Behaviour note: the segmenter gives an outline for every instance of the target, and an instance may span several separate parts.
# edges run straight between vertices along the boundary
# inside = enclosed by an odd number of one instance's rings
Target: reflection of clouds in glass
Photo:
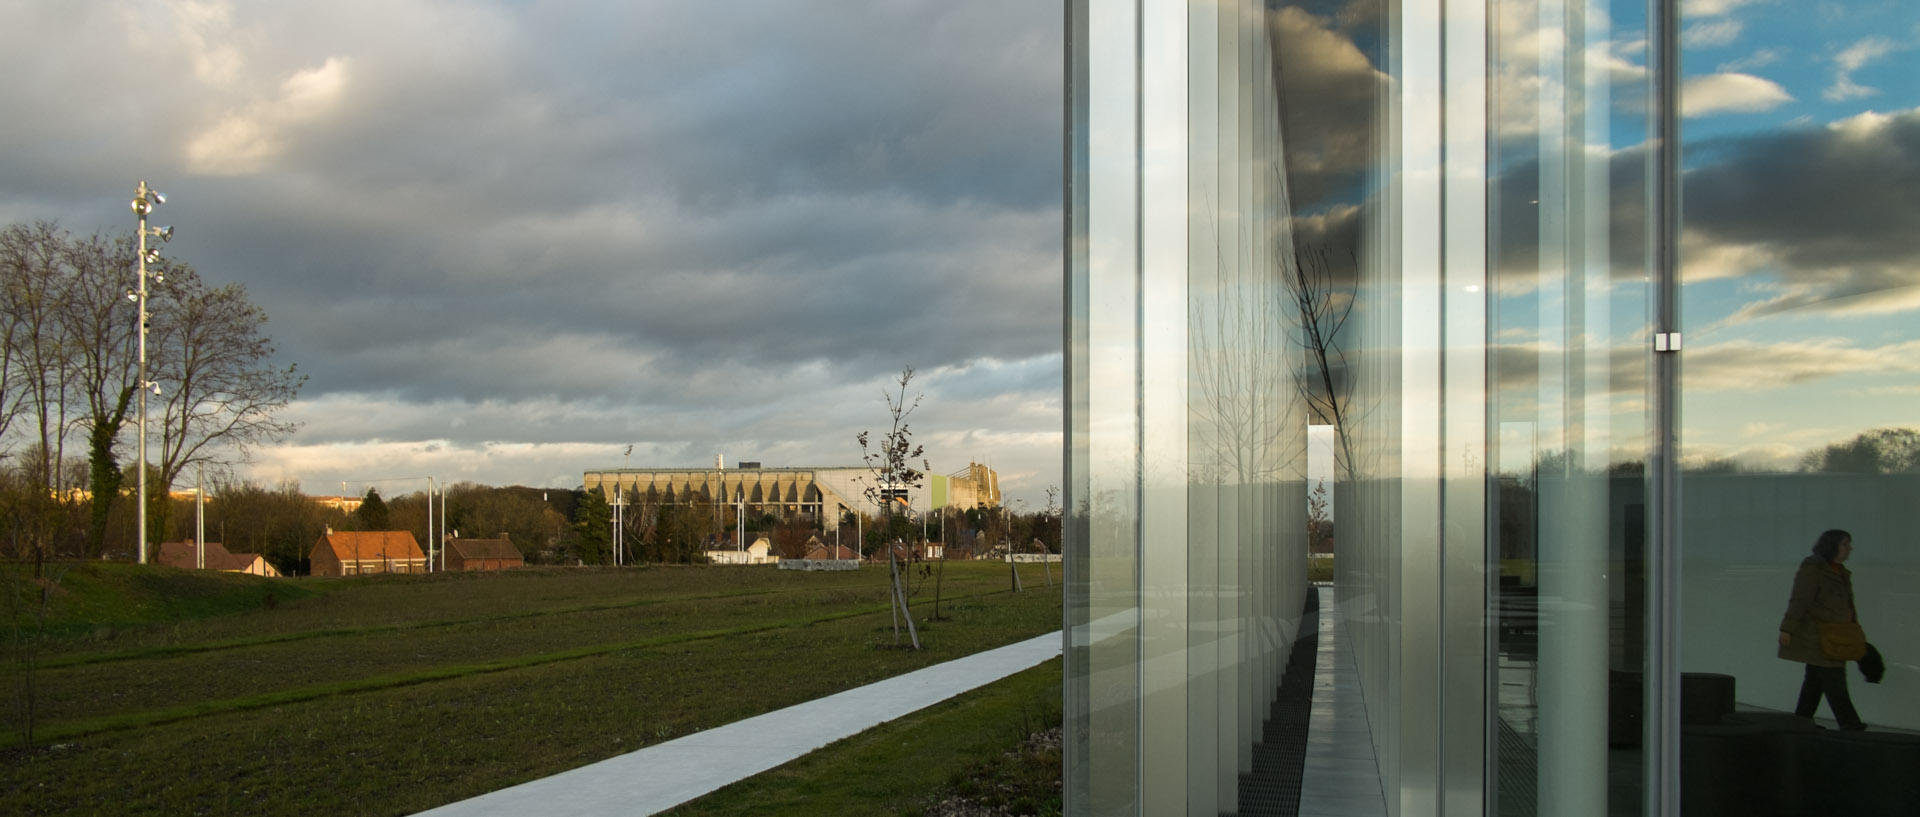
[[[1689,48],[1706,48],[1727,46],[1738,40],[1744,29],[1744,24],[1737,19],[1718,19],[1688,25],[1683,34],[1683,46]]]
[[[1909,341],[1870,347],[1856,345],[1851,338],[1813,338],[1767,343],[1742,339],[1688,348],[1685,359],[1684,388],[1691,392],[1769,390],[1851,375],[1909,375],[1920,372],[1920,341]]]
[[[1581,27],[1588,39],[1583,43],[1569,43],[1564,27],[1550,26],[1534,0],[1498,0],[1493,18],[1492,33],[1499,92],[1493,99],[1493,128],[1500,139],[1522,139],[1540,131],[1543,104],[1568,98],[1570,93],[1604,94],[1618,113],[1638,116],[1646,111],[1645,31],[1633,26],[1619,32],[1624,39],[1612,39],[1612,22],[1602,9],[1588,9]],[[1585,76],[1566,76],[1568,49],[1580,49]]]
[[[1859,85],[1853,81],[1852,74],[1861,68],[1890,54],[1898,47],[1891,39],[1879,36],[1872,36],[1861,40],[1841,51],[1833,58],[1836,66],[1834,83],[1822,94],[1829,101],[1841,101],[1879,94],[1877,89]]]
[[[1794,99],[1779,84],[1764,78],[1742,73],[1722,73],[1686,78],[1681,89],[1682,116],[1693,117],[1722,113],[1748,113],[1769,111]]]
[[[1906,181],[1920,176],[1920,108],[1888,114],[1866,113],[1817,128],[1776,131],[1757,136],[1708,142],[1695,149],[1707,161],[1685,175],[1686,225],[1684,253],[1686,280],[1691,283],[1716,278],[1766,278],[1765,298],[1731,310],[1735,323],[1798,309],[1841,314],[1876,314],[1920,309],[1920,236],[1912,227],[1920,222],[1920,188]]]
[[[1706,17],[1727,14],[1739,8],[1755,2],[1755,0],[1684,0],[1682,7],[1683,16],[1690,18]]]
[[[1350,35],[1336,29],[1343,21],[1315,15],[1297,6],[1280,9],[1272,15],[1278,88],[1289,193],[1295,212],[1310,212],[1334,201],[1350,201],[1364,178],[1372,157],[1372,129],[1376,100],[1387,82]]]
[[[1784,58],[1791,51],[1783,47],[1770,47],[1761,49],[1745,57],[1721,63],[1716,70],[1722,73],[1736,73],[1749,71],[1775,63]]]
[[[1712,392],[1750,392],[1800,386],[1843,376],[1902,376],[1920,373],[1920,341],[1908,341],[1869,347],[1856,345],[1854,340],[1830,337],[1763,342],[1740,339],[1701,345],[1689,344],[1686,350],[1683,388],[1694,395]],[[1522,397],[1530,396],[1538,384],[1540,361],[1585,352],[1556,342],[1497,342],[1490,349],[1497,381],[1503,392]],[[1640,342],[1620,342],[1607,345],[1608,396],[1632,399],[1645,393],[1648,346]]]

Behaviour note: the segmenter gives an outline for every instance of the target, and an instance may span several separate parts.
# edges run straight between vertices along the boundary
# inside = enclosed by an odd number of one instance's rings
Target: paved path
[[[815,749],[1059,656],[1063,637],[1057,632],[954,660],[861,687],[694,734],[544,778],[423,812],[434,817],[502,817],[538,814],[556,817],[653,814],[799,757]]]
[[[1357,670],[1346,632],[1346,608],[1337,603],[1337,593],[1333,587],[1320,587],[1320,624],[1316,670],[1299,809],[1299,817],[1386,817],[1387,811]]]

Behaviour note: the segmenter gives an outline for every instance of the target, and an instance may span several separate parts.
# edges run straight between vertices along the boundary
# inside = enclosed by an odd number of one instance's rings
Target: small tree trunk
[[[922,648],[917,635],[917,628],[912,619],[902,585],[899,572],[896,565],[893,569],[893,587],[899,610],[906,620],[913,649],[917,651]]]
[[[1019,592],[1023,589],[1017,567],[1017,563],[1014,559],[1013,554],[1009,553],[1007,557],[1010,568],[1012,589],[1015,592]]]
[[[892,613],[894,636],[894,646],[898,646],[899,642],[900,616],[901,612],[900,605],[898,574],[891,548],[889,548],[890,600],[890,609]]]
[[[946,561],[944,551],[945,546],[943,542],[941,558],[936,569],[936,604],[934,614],[934,620],[944,620],[941,613],[941,598],[942,582],[944,574],[944,565]]]

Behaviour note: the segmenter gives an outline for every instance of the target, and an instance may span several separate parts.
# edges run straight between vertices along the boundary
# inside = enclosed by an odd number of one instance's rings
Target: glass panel
[[[1291,327],[1276,279],[1275,247],[1287,241],[1269,33],[1262,4],[1150,0],[1075,4],[1074,80],[1069,281],[1069,501],[1074,509],[1074,555],[1081,561],[1069,598],[1067,804],[1070,814],[1214,814],[1237,811],[1241,773],[1254,771],[1252,759],[1305,602],[1304,419],[1289,363]]]
[[[1489,811],[1501,815],[1632,815],[1642,811],[1641,682],[1644,660],[1644,478],[1648,352],[1644,200],[1647,138],[1644,2],[1541,0],[1493,4],[1490,188],[1490,405],[1489,574],[1493,626],[1491,754],[1496,767]]]
[[[1920,654],[1920,549],[1912,545],[1920,520],[1920,269],[1920,203],[1915,180],[1920,172],[1920,8],[1911,3],[1855,2],[1822,4],[1702,4],[1686,7],[1684,156],[1682,418],[1682,655],[1683,683],[1702,688],[1717,676],[1731,682],[1737,719],[1762,732],[1811,727],[1796,711],[1832,728],[1857,717],[1876,731],[1920,729],[1920,668],[1910,658]],[[1901,813],[1915,806],[1886,806],[1886,785],[1900,782],[1871,772],[1879,750],[1858,742],[1823,743],[1822,753],[1866,749],[1817,786],[1789,772],[1754,789],[1763,796],[1844,789],[1860,806],[1822,805],[1855,813]],[[1818,655],[1817,621],[1843,616],[1848,583],[1859,621],[1888,664],[1880,684]],[[1683,752],[1682,781],[1689,803],[1723,805],[1738,794],[1704,781],[1715,758]],[[1810,552],[1823,530],[1850,531],[1853,550],[1841,567]],[[1777,807],[1797,813],[1812,806],[1788,799]]]
[[[1138,85],[1138,20],[1134,3],[1103,0],[1075,5],[1077,14],[1085,13],[1084,35],[1074,43],[1073,63],[1086,66],[1087,79],[1073,84],[1076,123],[1085,122],[1074,134],[1075,167],[1085,164],[1084,183],[1070,192],[1076,232],[1072,238],[1069,286],[1074,288],[1074,303],[1085,297],[1085,312],[1076,314],[1073,333],[1085,352],[1076,349],[1071,399],[1077,409],[1071,443],[1087,463],[1070,478],[1068,502],[1083,523],[1076,545],[1083,554],[1070,605],[1076,619],[1069,673],[1083,697],[1075,706],[1076,732],[1067,751],[1069,773],[1079,776],[1069,788],[1085,794],[1070,805],[1079,814],[1125,814],[1137,811],[1140,725],[1138,522],[1139,403],[1138,384]]]

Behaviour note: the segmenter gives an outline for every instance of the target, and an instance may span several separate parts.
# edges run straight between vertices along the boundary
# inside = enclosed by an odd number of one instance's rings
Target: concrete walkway
[[[434,817],[502,817],[538,814],[556,817],[654,814],[799,757],[832,742],[1037,665],[1060,654],[1063,636],[1057,632],[940,664],[858,688],[683,737],[583,767],[423,812]]]
[[[1320,593],[1320,618],[1317,662],[1298,816],[1303,817],[1384,817],[1388,814],[1355,661],[1346,635],[1345,616],[1348,610],[1339,604],[1335,588],[1322,586],[1315,589]]]

